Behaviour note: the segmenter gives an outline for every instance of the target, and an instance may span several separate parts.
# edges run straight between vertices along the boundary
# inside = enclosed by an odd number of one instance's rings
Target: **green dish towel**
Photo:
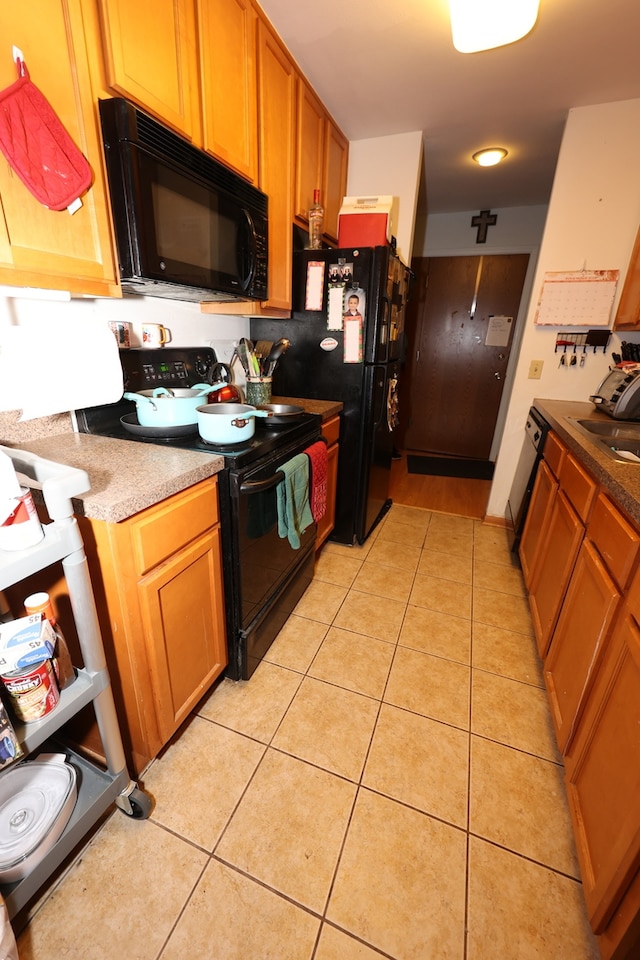
[[[277,486],[278,533],[281,538],[287,537],[294,550],[300,547],[300,537],[313,522],[309,501],[309,458],[305,453],[297,455],[278,468],[284,473],[284,478]]]

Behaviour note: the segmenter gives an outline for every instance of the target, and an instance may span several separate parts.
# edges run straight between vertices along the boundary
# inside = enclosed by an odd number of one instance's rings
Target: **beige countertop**
[[[580,461],[593,475],[638,525],[640,525],[640,464],[624,463],[619,462],[610,457],[576,427],[573,421],[577,419],[598,420],[623,425],[624,421],[614,421],[605,414],[595,410],[593,404],[588,402],[535,399],[532,405],[538,409],[556,432]]]
[[[289,404],[302,406],[307,413],[315,414],[321,416],[323,422],[340,413],[345,405],[341,402],[337,401],[316,400],[310,399],[273,396],[271,402],[276,403]]]

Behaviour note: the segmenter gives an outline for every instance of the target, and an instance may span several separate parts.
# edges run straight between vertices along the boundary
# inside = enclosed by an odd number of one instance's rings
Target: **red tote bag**
[[[31,82],[26,64],[17,58],[18,80],[0,93],[0,149],[17,175],[37,200],[51,210],[63,210],[71,206],[92,183],[92,172],[87,160],[74,143],[51,106],[39,89]]]

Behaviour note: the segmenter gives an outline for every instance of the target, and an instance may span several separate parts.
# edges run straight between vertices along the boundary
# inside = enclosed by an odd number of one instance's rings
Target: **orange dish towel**
[[[326,511],[327,497],[327,446],[325,442],[319,440],[304,451],[310,458],[310,505],[313,518],[316,523],[323,517]]]

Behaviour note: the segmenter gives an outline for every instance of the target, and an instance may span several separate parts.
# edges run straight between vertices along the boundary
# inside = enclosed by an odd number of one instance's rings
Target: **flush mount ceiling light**
[[[472,159],[481,166],[492,166],[499,163],[508,155],[508,151],[506,149],[499,147],[492,147],[478,151],[472,155]]]
[[[538,13],[539,0],[449,0],[453,45],[460,53],[471,53],[490,49],[511,43],[527,35],[535,24]]]

